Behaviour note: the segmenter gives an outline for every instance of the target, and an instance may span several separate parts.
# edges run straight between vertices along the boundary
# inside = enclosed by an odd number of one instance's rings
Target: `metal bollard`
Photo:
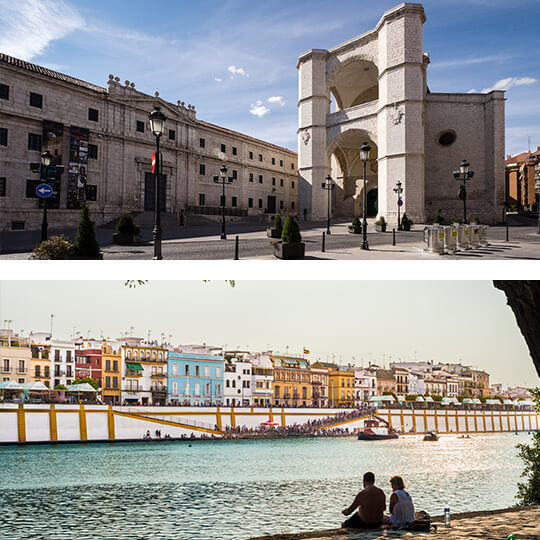
[[[239,235],[235,236],[235,253],[234,260],[239,260]]]
[[[322,234],[322,252],[323,252],[327,251],[325,249],[325,242],[326,236],[324,231]]]
[[[395,228],[393,228],[392,233],[392,245],[395,246],[396,246],[396,232]]]
[[[508,218],[506,218],[505,223],[505,239],[507,243],[509,240],[509,233]]]

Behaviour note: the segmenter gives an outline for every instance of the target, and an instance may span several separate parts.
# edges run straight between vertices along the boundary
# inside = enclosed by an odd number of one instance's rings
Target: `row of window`
[[[277,380],[281,379],[286,380],[290,380],[303,381],[308,382],[309,380],[309,375],[307,374],[303,374],[292,372],[284,372],[276,371],[275,374],[275,379]]]
[[[2,371],[5,372],[10,372],[11,370],[10,363],[10,359],[4,359],[3,362],[2,367]],[[16,369],[20,372],[25,372],[26,370],[25,365],[25,361],[23,360],[19,360],[18,363],[18,369]],[[17,361],[13,361],[14,363]]]
[[[28,150],[35,151],[42,151],[42,134],[28,133]],[[8,146],[8,128],[0,128],[0,146]],[[88,159],[98,159],[98,147],[92,144],[88,144]]]
[[[283,398],[287,399],[293,397],[291,398],[297,399],[301,397],[295,389],[291,395],[289,388],[288,387],[284,387],[284,389]],[[278,386],[274,385],[274,396],[277,398],[281,397],[280,396],[280,386]],[[307,397],[307,387],[302,387],[302,399],[306,399]]]
[[[186,364],[184,367],[184,376],[192,376],[197,377],[201,377],[201,366],[197,365],[191,366],[193,369],[190,370],[190,364]],[[178,364],[177,363],[172,363],[172,375],[175,376],[179,375]],[[204,365],[204,377],[211,377],[210,365]],[[221,378],[222,375],[221,366],[216,366],[216,378]]]
[[[206,194],[200,192],[199,197],[199,206],[206,206]],[[231,207],[235,208],[238,207],[238,196],[231,196]],[[222,195],[220,197],[220,206],[227,206],[226,201],[227,198]],[[254,208],[254,199],[250,197],[248,200],[248,208]],[[263,199],[259,197],[258,202],[258,208],[261,209],[263,208]],[[279,204],[279,209],[284,210],[285,206],[284,201],[280,199]],[[295,210],[295,202],[291,200],[291,210]]]
[[[204,393],[202,395],[208,396],[212,396],[212,386],[210,382],[205,382],[203,388]],[[194,396],[201,396],[201,384],[197,381],[194,386]],[[190,384],[187,380],[184,384],[183,393],[186,397],[190,395]],[[178,394],[179,390],[178,381],[172,381],[172,394]],[[220,383],[215,384],[215,395],[218,396],[222,394],[222,388]]]
[[[140,350],[142,351],[128,349],[126,352],[126,359],[129,360],[131,359],[136,360],[139,358],[142,360],[163,360],[163,352],[156,353],[154,350],[152,353],[150,351]]]
[[[105,379],[105,385],[104,390],[117,389],[118,389],[118,377],[114,377],[106,376]]]
[[[206,140],[200,137],[199,142],[201,148],[206,148]],[[220,147],[222,153],[227,153],[227,145],[222,143]],[[232,155],[236,156],[238,155],[238,151],[237,147],[233,146],[232,149]],[[249,151],[249,159],[252,160],[254,159],[254,155],[253,151]],[[263,163],[263,154],[258,154],[258,160]],[[271,161],[272,165],[276,165],[276,158],[272,156]],[[279,160],[280,167],[284,166],[284,160]],[[295,167],[294,163],[291,163],[291,169],[294,171]]]
[[[225,382],[225,386],[228,388],[233,387],[231,388],[236,388],[236,380],[231,380],[227,379]],[[250,381],[241,381],[242,383],[242,388],[250,388]]]

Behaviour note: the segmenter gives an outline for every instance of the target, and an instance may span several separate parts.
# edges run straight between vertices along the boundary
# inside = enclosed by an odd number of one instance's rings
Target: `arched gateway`
[[[439,207],[449,221],[461,215],[461,203],[457,198],[458,187],[451,174],[465,157],[475,172],[475,177],[468,187],[468,198],[471,215],[477,215],[485,222],[493,222],[500,217],[504,200],[504,92],[494,91],[487,94],[431,94],[425,81],[429,57],[422,49],[422,26],[426,19],[422,4],[404,3],[385,13],[375,29],[328,50],[313,49],[300,56],[297,66],[299,70],[299,126],[298,130],[300,209],[313,219],[325,219],[327,211],[327,192],[320,186],[329,173],[338,185],[333,194],[333,216],[362,216],[363,164],[359,158],[359,148],[366,141],[372,148],[367,168],[368,216],[376,212],[390,223],[397,220],[397,200],[393,189],[399,180],[403,186],[404,211],[417,223],[432,219]],[[332,97],[336,111],[330,111]]]

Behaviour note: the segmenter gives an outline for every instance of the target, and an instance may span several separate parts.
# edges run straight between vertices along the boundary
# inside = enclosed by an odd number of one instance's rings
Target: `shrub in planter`
[[[140,233],[140,227],[133,222],[133,216],[130,214],[125,214],[119,218],[116,227],[117,232],[113,234],[113,241],[115,244],[132,243],[135,236]]]
[[[462,219],[460,218],[454,218],[453,222],[454,224],[458,224],[458,225],[462,224]]]
[[[352,224],[348,227],[349,231],[350,232],[356,234],[361,234],[362,232],[362,225],[360,220],[359,217],[355,216],[352,221]]]
[[[477,225],[479,223],[479,219],[476,215],[474,218],[473,216],[472,223],[473,224]]]
[[[267,236],[273,238],[281,238],[282,233],[283,229],[282,219],[280,213],[278,212],[275,217],[274,219],[274,223],[272,227],[267,229]]]
[[[444,222],[444,218],[441,213],[441,209],[439,208],[433,221],[434,224],[443,224]]]
[[[304,257],[305,251],[305,244],[301,240],[301,236],[298,224],[293,216],[289,215],[286,219],[281,236],[282,241],[274,243],[275,249],[275,256],[282,259],[300,259]]]
[[[376,231],[381,232],[386,232],[387,223],[386,222],[384,216],[381,216],[375,223],[376,227]]]
[[[101,260],[102,256],[99,245],[95,236],[94,225],[89,216],[89,211],[87,205],[83,203],[81,207],[81,216],[73,246],[73,258],[77,259],[88,260],[97,259]]]
[[[66,260],[72,258],[73,252],[73,245],[68,238],[63,235],[59,236],[52,236],[47,240],[42,242],[33,250],[31,258],[37,260]]]
[[[405,212],[401,220],[402,230],[406,231],[410,231],[412,224],[413,226],[413,221],[410,219],[409,218]]]

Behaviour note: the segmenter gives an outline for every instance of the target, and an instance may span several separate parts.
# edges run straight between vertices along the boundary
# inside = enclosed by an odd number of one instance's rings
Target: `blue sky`
[[[95,0],[91,2],[70,0],[0,0],[0,51],[38,63],[105,87],[109,73],[136,83],[137,89],[153,94],[157,89],[163,98],[175,102],[179,99],[196,106],[198,118],[296,149],[297,108],[297,56],[309,48],[328,48],[373,28],[383,12],[397,4],[397,0],[288,1],[200,0],[196,2],[173,0]],[[494,88],[507,89],[507,153],[526,151],[530,135],[532,149],[540,145],[540,2],[534,0],[425,0],[424,50],[430,53],[432,63],[428,71],[428,84],[433,92],[463,92]]]

